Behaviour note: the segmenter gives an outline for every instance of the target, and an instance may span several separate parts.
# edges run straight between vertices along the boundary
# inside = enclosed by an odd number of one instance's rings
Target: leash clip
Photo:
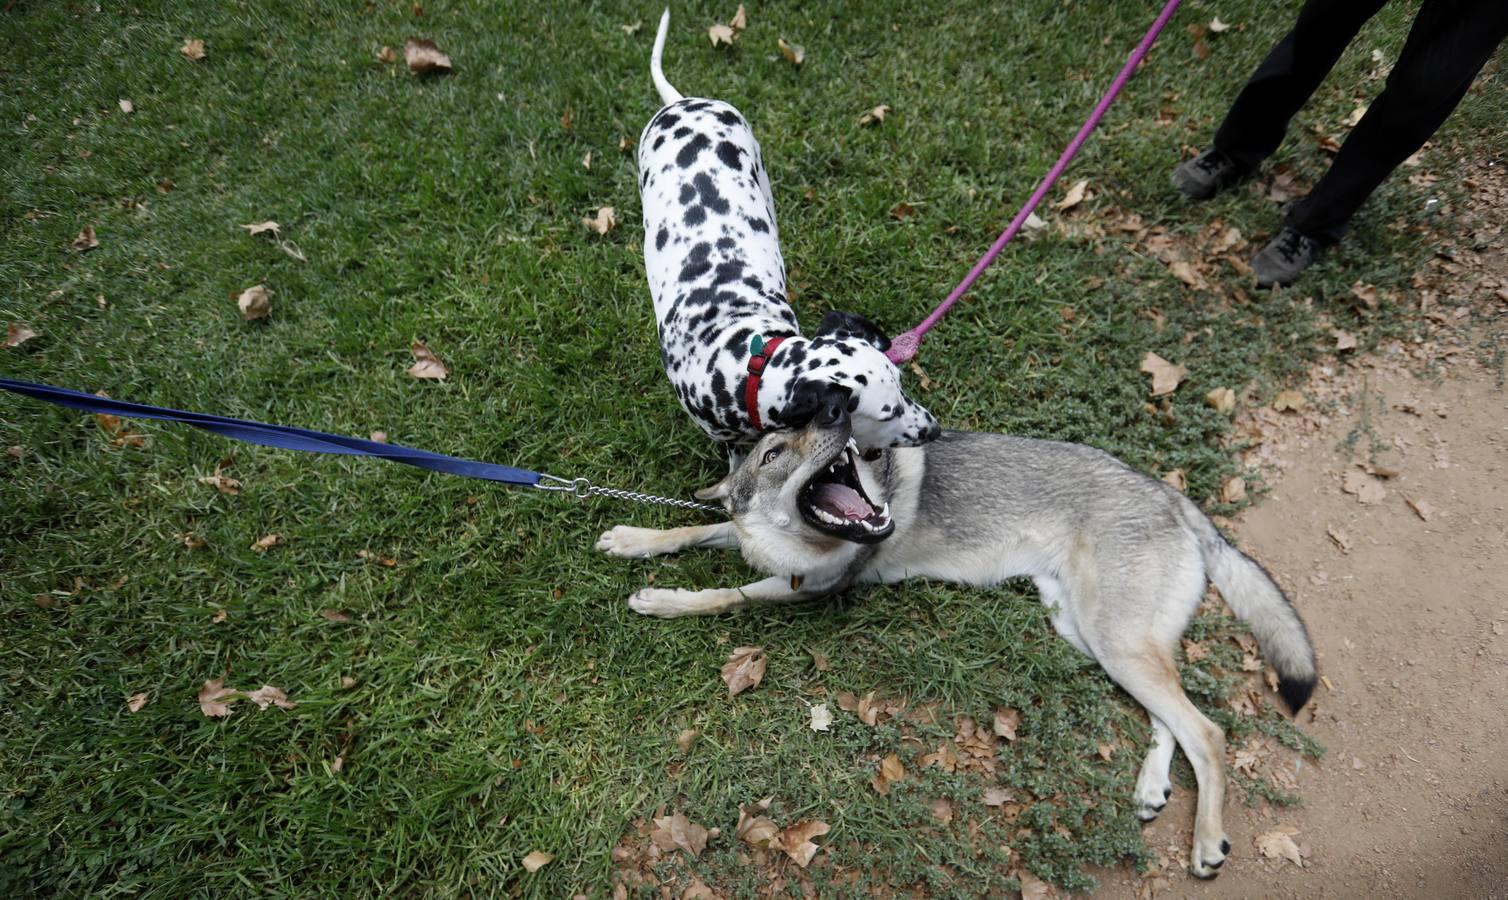
[[[579,499],[585,499],[593,493],[593,487],[588,479],[581,477],[573,479],[565,479],[544,473],[540,473],[541,480],[547,479],[557,483],[553,485],[538,483],[534,487],[543,490],[565,492],[569,492]]]

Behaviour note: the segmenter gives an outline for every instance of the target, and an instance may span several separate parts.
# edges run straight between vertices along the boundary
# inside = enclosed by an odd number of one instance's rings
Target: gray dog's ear
[[[709,487],[694,491],[694,498],[704,501],[715,500],[723,500],[731,495],[733,478],[731,474],[717,483]]]

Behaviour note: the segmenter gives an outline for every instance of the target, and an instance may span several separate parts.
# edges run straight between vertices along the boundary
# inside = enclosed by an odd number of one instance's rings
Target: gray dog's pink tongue
[[[849,519],[862,519],[872,514],[873,510],[853,488],[838,483],[827,483],[818,487],[814,498],[817,503],[829,511]]]

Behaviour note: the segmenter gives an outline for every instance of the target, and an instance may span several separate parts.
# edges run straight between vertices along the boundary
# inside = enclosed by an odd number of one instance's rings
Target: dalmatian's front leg
[[[610,555],[622,558],[642,558],[673,553],[692,547],[702,547],[722,549],[738,547],[737,535],[732,521],[712,525],[684,527],[664,530],[641,528],[623,525],[617,526],[601,535],[596,544],[597,549]]]

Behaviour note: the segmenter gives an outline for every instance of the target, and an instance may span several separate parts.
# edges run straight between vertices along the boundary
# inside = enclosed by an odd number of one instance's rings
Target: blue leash
[[[254,444],[283,449],[332,454],[375,457],[433,471],[537,489],[568,492],[577,497],[602,496],[695,509],[721,512],[723,508],[701,503],[595,486],[585,478],[569,479],[513,467],[458,458],[407,447],[304,429],[121,401],[54,386],[0,378],[0,389],[86,412],[181,423]]]

